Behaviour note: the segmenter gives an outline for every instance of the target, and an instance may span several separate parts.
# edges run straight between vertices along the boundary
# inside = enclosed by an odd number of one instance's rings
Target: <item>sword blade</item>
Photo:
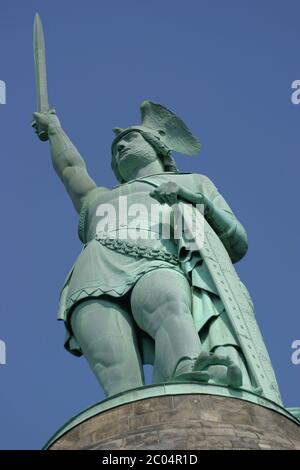
[[[44,112],[48,111],[49,107],[48,98],[47,83],[46,72],[46,61],[45,50],[44,35],[41,20],[37,12],[34,19],[34,37],[33,42],[35,70],[35,74],[37,91],[37,112]]]

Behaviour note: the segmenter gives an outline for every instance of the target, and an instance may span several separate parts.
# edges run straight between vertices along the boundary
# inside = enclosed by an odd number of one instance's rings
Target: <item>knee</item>
[[[149,333],[154,337],[156,334],[159,328],[165,325],[170,321],[175,323],[181,321],[183,317],[187,315],[191,316],[191,299],[187,296],[180,295],[180,293],[172,292],[174,293],[167,293],[157,301],[139,306],[136,310],[138,313],[135,318],[140,327]]]
[[[182,293],[178,292],[174,292],[172,293],[166,293],[162,304],[164,312],[164,317],[177,317],[182,315],[191,314],[191,300],[190,296],[186,295],[182,295]],[[157,308],[159,310],[160,308],[160,304]]]
[[[191,303],[188,297],[179,296],[175,295],[176,296],[167,296],[163,305],[157,309],[157,313],[160,318],[160,324],[164,324],[171,320],[173,322],[180,322],[184,316],[191,316]]]

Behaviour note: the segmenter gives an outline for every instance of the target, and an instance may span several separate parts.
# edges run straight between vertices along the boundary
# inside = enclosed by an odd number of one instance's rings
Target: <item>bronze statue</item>
[[[205,175],[179,172],[171,154],[172,150],[190,155],[200,151],[200,144],[181,119],[168,109],[151,101],[144,101],[141,106],[142,123],[125,129],[116,128],[112,149],[112,169],[120,184],[114,188],[98,187],[89,175],[84,161],[62,128],[56,113],[48,104],[43,37],[40,21],[36,16],[35,27],[36,74],[38,93],[38,112],[34,113],[34,127],[41,141],[49,140],[54,169],[64,185],[79,216],[79,236],[83,244],[83,249],[67,278],[61,293],[58,318],[65,322],[67,334],[65,348],[76,356],[84,355],[108,397],[126,390],[143,386],[144,381],[142,364],[149,363],[154,365],[153,382],[193,381],[249,390],[281,404],[281,400],[271,363],[256,322],[250,295],[233,267],[247,252],[247,236],[245,230],[211,180]],[[197,205],[203,205],[204,243],[192,242],[183,228],[180,236],[173,236],[180,215],[190,228],[201,211]],[[167,215],[170,221],[168,237],[161,221]],[[159,216],[154,223],[150,216],[154,209]],[[190,207],[189,215],[184,214],[186,205]]]

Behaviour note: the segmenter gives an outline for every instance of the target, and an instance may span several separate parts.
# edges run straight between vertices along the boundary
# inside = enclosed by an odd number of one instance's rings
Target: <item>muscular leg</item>
[[[98,299],[90,299],[82,302],[75,308],[71,316],[71,324],[74,335],[80,346],[84,355],[102,387],[106,395],[109,396],[134,388],[144,386],[143,371],[137,345],[133,322],[131,316],[118,300],[105,297],[101,297]]]
[[[201,350],[201,345],[200,340],[195,328],[191,312],[191,291],[189,283],[184,276],[174,270],[163,268],[145,274],[134,287],[131,296],[131,302],[132,314],[139,327],[148,333],[155,341],[155,358],[153,378],[154,382],[169,380],[178,361],[184,357],[194,358],[198,356]]]

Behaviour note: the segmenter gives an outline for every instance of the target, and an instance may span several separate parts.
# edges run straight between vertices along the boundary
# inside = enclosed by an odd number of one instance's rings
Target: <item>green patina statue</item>
[[[65,282],[60,297],[59,319],[64,321],[67,333],[65,348],[76,356],[84,355],[108,397],[144,385],[143,364],[154,364],[153,383],[189,381],[201,383],[220,384],[236,389],[247,390],[281,404],[281,400],[271,363],[257,324],[250,295],[234,269],[234,265],[247,253],[247,236],[245,230],[208,176],[179,172],[170,152],[175,151],[188,155],[196,154],[200,149],[200,144],[180,118],[166,108],[149,100],[141,104],[142,123],[125,129],[114,128],[116,136],[112,144],[112,169],[120,184],[114,188],[98,187],[88,174],[84,161],[64,131],[54,110],[49,108],[46,87],[46,76],[42,30],[38,15],[35,20],[35,59],[38,94],[38,112],[34,113],[33,125],[40,139],[49,140],[54,169],[63,183],[79,216],[79,236],[84,246]],[[202,222],[203,244],[190,229],[198,216]],[[177,223],[182,215],[182,225]]]

